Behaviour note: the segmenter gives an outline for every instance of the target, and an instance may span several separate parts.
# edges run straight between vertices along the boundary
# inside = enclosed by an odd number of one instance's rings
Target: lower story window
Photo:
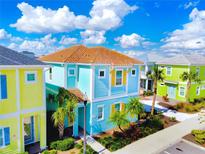
[[[8,127],[4,127],[6,128],[0,128],[0,147],[9,145],[10,143],[10,128]]]
[[[118,104],[115,104],[115,111],[120,111],[120,103],[116,103]]]
[[[197,87],[196,92],[197,95],[200,95],[200,87]]]
[[[104,107],[102,106],[98,106],[98,120],[103,120],[104,118]]]
[[[185,88],[184,87],[180,87],[180,96],[184,96],[185,94]]]

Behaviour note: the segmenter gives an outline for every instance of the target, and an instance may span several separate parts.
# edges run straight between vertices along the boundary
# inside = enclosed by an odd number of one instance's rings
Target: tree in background
[[[154,92],[152,104],[151,115],[154,115],[155,104],[157,92],[157,83],[158,81],[163,82],[164,80],[164,74],[162,69],[159,69],[157,65],[155,65],[151,71],[147,72],[147,77],[153,80],[153,86]]]

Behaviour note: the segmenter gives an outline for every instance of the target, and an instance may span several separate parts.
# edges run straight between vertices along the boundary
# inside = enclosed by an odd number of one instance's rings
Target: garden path
[[[98,142],[92,137],[88,135],[86,137],[87,143],[90,147],[91,145],[91,148],[100,154],[110,154],[111,152]],[[81,140],[83,140],[84,142],[84,140],[83,136],[80,136]]]

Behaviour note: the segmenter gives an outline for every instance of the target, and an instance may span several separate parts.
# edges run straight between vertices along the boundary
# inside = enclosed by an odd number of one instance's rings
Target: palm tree
[[[68,99],[66,102],[65,107],[66,112],[68,116],[69,122],[73,123],[75,118],[75,109],[77,106],[77,100],[73,98],[72,99]]]
[[[121,111],[117,111],[113,113],[110,117],[110,122],[111,122],[116,125],[117,125],[119,129],[120,129],[123,134],[126,133],[124,131],[121,127],[129,124],[129,120],[127,118],[127,112],[122,111],[120,112]]]
[[[58,105],[61,106],[64,104],[67,99],[69,99],[69,95],[68,91],[64,88],[59,88],[58,94],[57,94],[56,98],[58,102]]]
[[[153,84],[154,94],[152,104],[151,115],[155,114],[154,113],[155,104],[157,92],[157,83],[158,81],[163,82],[164,78],[164,74],[162,69],[159,69],[157,65],[154,66],[152,71],[147,72],[147,77],[153,80]]]
[[[59,138],[61,139],[63,138],[64,130],[64,120],[66,115],[66,111],[63,107],[59,107],[52,115],[52,119],[54,122],[54,126],[57,127],[58,127],[59,134]]]
[[[192,81],[197,82],[195,83],[200,83],[200,80],[197,74],[198,73],[195,73],[191,71],[189,72],[183,72],[180,77],[182,80],[183,81],[187,81],[187,86],[186,93],[185,97],[187,102],[189,99],[189,92],[191,87]]]
[[[138,118],[139,121],[139,114],[143,113],[144,111],[144,106],[139,100],[139,98],[135,97],[136,98],[131,98],[126,106],[126,108],[128,112],[128,114],[129,112],[131,116],[134,117]]]

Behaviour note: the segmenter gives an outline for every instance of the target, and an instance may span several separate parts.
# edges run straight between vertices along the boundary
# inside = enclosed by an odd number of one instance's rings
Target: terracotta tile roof
[[[84,102],[85,101],[84,96],[84,94],[77,88],[71,88],[73,89],[68,89],[69,92],[77,97],[79,102]]]
[[[129,65],[138,64],[142,64],[144,63],[139,60],[135,59],[121,53],[102,47],[93,47],[89,48],[82,45],[78,45],[76,46],[72,46],[72,47],[61,50],[54,53],[49,54],[45,56],[40,57],[39,60],[47,62],[57,62],[74,63],[78,63],[97,64],[102,64],[121,65]]]

